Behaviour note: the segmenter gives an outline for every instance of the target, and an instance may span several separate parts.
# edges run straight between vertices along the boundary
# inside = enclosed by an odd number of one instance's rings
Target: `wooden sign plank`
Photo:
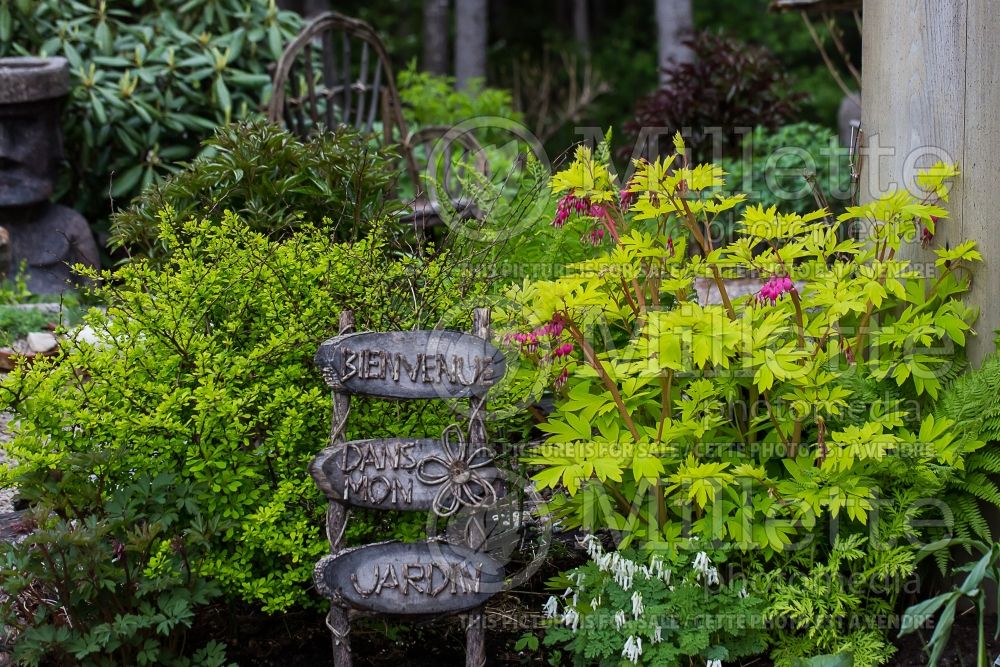
[[[413,543],[387,542],[364,546],[322,558],[315,568],[314,579],[320,593],[342,606],[362,611],[398,616],[420,616],[456,613],[474,609],[502,590],[504,583],[503,566],[488,555],[466,547],[440,542],[423,542]]]
[[[493,504],[496,500],[496,481],[500,474],[493,464],[491,451],[486,448],[470,449],[456,431],[446,432],[443,440],[403,438],[358,440],[332,446],[324,450],[311,462],[310,471],[316,483],[328,498],[351,506],[390,510],[433,510],[440,516],[449,516],[463,507]]]
[[[402,332],[364,332],[341,335],[323,342],[315,357],[315,361],[328,385],[336,391],[377,397],[406,399],[465,398],[484,395],[504,375],[505,365],[502,353],[483,338],[455,331],[430,330]]]

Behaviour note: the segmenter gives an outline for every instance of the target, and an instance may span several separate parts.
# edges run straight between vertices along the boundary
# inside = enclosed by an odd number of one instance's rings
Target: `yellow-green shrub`
[[[334,244],[324,232],[309,228],[279,242],[250,230],[229,212],[218,221],[192,221],[179,230],[165,223],[159,230],[169,258],[163,266],[138,261],[102,275],[98,296],[108,304],[107,313],[91,312],[86,319],[101,339],[98,345],[68,342],[62,359],[14,372],[0,384],[0,408],[14,411],[18,428],[7,452],[21,465],[2,474],[0,484],[37,484],[37,472],[56,469],[80,452],[102,452],[104,462],[90,472],[109,490],[137,476],[171,472],[194,489],[187,502],[201,514],[220,524],[197,573],[219,583],[223,591],[273,611],[308,602],[312,565],[328,549],[323,530],[325,501],[307,473],[308,460],[324,447],[329,435],[331,399],[311,360],[319,343],[336,332],[339,310],[355,308],[358,329],[403,329],[434,326],[452,309],[470,318],[470,310],[452,306],[472,298],[478,285],[466,269],[456,268],[445,253],[430,259],[402,255],[387,248],[381,226],[356,244]],[[412,411],[388,402],[357,401],[350,423],[350,437],[439,433],[451,417],[443,404]],[[64,496],[59,489],[31,488],[23,491],[41,503],[56,506],[99,501]],[[166,542],[189,529],[181,522],[161,538]],[[370,531],[394,530],[391,526],[367,524]],[[470,322],[452,322],[467,329]]]

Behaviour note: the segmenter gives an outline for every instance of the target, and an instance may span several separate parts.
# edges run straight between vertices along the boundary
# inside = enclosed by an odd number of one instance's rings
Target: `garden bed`
[[[329,662],[331,653],[331,640],[321,612],[302,612],[277,618],[250,613],[235,616],[226,607],[216,607],[206,612],[200,627],[216,637],[227,636],[228,656],[242,667],[309,667]],[[455,620],[449,619],[422,626],[378,621],[358,622],[352,631],[352,646],[359,663],[372,667],[439,667],[464,664],[464,632]],[[514,647],[524,630],[500,630],[486,633],[488,665],[496,666],[544,664],[546,660],[537,652],[516,651]],[[958,615],[954,626],[951,643],[938,663],[938,667],[972,667],[975,663],[977,632],[975,614]],[[897,652],[888,667],[921,667],[928,664],[924,646],[933,630],[926,630],[921,637],[915,634],[896,640]],[[486,621],[494,626],[512,627],[511,605],[518,605],[516,600],[501,598],[489,604]],[[731,667],[770,667],[774,664],[766,656],[731,663]],[[1000,643],[990,637],[988,641],[990,659],[1000,654]],[[996,618],[987,618],[987,634],[995,627]],[[529,619],[517,618],[518,623]]]
[[[0,305],[0,372],[13,370],[17,363],[22,362],[30,365],[35,358],[52,356],[58,353],[59,341],[56,331],[63,327],[69,326],[79,320],[79,308],[75,306],[67,307],[59,303],[25,303],[23,304]]]

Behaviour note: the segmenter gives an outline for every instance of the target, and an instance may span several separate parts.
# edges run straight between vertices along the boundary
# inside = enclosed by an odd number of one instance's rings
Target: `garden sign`
[[[344,550],[343,539],[349,507],[389,510],[433,511],[438,517],[450,517],[462,510],[490,507],[504,491],[486,441],[484,413],[487,390],[503,377],[505,369],[502,353],[489,343],[489,311],[474,310],[473,334],[450,331],[354,332],[353,312],[341,312],[339,335],[321,344],[315,360],[333,395],[333,420],[330,443],[310,464],[311,476],[330,501],[326,527],[332,553],[317,562],[314,577],[318,590],[332,601],[328,624],[333,634],[334,663],[339,667],[348,667],[352,661],[349,638],[350,618],[374,613],[402,617],[426,617],[460,613],[465,614],[467,667],[481,667],[485,662],[482,605],[504,585],[504,566],[485,551],[485,540],[468,533],[460,544],[437,538],[418,543],[386,542]],[[470,405],[467,436],[455,425],[447,427],[439,439],[400,437],[346,441],[344,433],[352,395],[400,399],[469,399]]]

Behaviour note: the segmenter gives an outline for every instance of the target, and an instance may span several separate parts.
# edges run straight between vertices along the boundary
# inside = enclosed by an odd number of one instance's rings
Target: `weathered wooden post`
[[[1000,15],[994,0],[864,0],[863,42],[862,127],[865,138],[865,162],[861,185],[862,198],[871,199],[893,187],[911,187],[915,171],[940,159],[958,161],[962,170],[947,206],[952,216],[939,226],[936,244],[942,247],[968,239],[976,240],[986,261],[976,270],[968,300],[982,311],[976,329],[979,335],[969,340],[968,355],[975,365],[993,349],[993,332],[1000,327],[1000,201],[997,179],[1000,172],[1000,40]],[[910,259],[933,269],[933,257],[916,243],[909,245]]]
[[[337,667],[352,665],[349,632],[351,617],[375,614],[408,617],[465,614],[467,667],[482,667],[485,663],[482,605],[504,586],[504,566],[486,553],[486,530],[473,511],[473,529],[462,531],[465,540],[432,539],[416,543],[386,542],[344,550],[342,542],[349,506],[397,510],[430,510],[442,518],[496,504],[503,487],[486,439],[485,410],[487,391],[503,376],[505,368],[503,354],[489,343],[489,310],[475,310],[472,334],[441,330],[400,332],[355,332],[352,312],[341,313],[338,335],[322,343],[315,360],[334,397],[330,444],[310,464],[311,475],[330,501],[326,526],[332,552],[315,566],[314,577],[318,590],[332,601],[327,623],[333,635],[333,656]],[[352,394],[398,399],[468,398],[470,402],[467,437],[455,423],[447,428],[440,439],[395,437],[386,439],[346,441],[345,432]]]
[[[482,612],[476,609],[466,616],[466,643],[467,663],[468,667],[480,667],[485,664],[485,632]],[[485,425],[485,412],[486,394],[470,396],[469,429],[469,446],[473,450],[487,447],[487,435]],[[490,340],[490,312],[485,309],[474,309],[472,334],[484,340]],[[486,542],[485,528],[481,517],[473,517],[478,532],[470,536],[471,546],[478,549],[484,547]]]
[[[349,629],[349,620],[347,610],[332,602],[327,624],[332,636],[334,662],[338,665],[349,665],[351,659]],[[331,447],[343,446],[346,442],[345,432],[350,410],[351,399],[349,393],[332,388],[331,392],[333,404],[330,443]],[[341,551],[348,513],[346,504],[330,499],[328,503],[326,530],[331,554],[336,554]],[[341,312],[339,318],[338,337],[354,332],[354,312],[349,310]]]

